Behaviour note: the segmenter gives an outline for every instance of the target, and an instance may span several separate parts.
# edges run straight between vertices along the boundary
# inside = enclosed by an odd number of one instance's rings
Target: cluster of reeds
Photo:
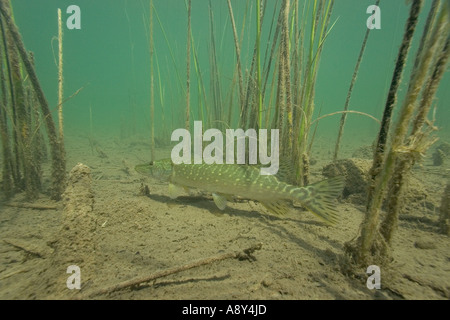
[[[346,245],[347,251],[352,258],[354,263],[362,265],[389,263],[392,238],[398,222],[398,215],[402,207],[401,197],[403,186],[414,164],[421,159],[426,151],[436,140],[432,133],[435,129],[432,119],[427,118],[436,92],[445,70],[450,52],[449,48],[450,34],[448,2],[434,0],[430,10],[417,53],[409,81],[408,90],[400,108],[395,126],[391,129],[390,125],[394,108],[397,104],[397,94],[411,42],[416,28],[419,14],[423,4],[423,0],[414,0],[411,6],[410,15],[406,25],[403,41],[400,47],[389,93],[387,99],[374,156],[374,160],[371,172],[371,183],[369,191],[366,216],[363,222],[360,236],[354,241]],[[383,219],[380,219],[381,206],[384,202],[386,211]]]
[[[181,85],[180,72],[176,72],[179,84],[186,99],[186,123],[185,127],[189,128],[189,122],[193,120],[202,120],[204,129],[212,127],[222,130],[229,128],[280,129],[280,144],[281,156],[295,168],[291,181],[301,185],[307,183],[310,131],[313,121],[315,88],[321,55],[325,40],[330,31],[330,19],[334,1],[328,0],[301,1],[297,0],[285,0],[276,3],[272,14],[266,10],[268,0],[250,0],[246,2],[246,10],[243,15],[242,29],[238,29],[238,23],[235,18],[231,1],[227,0],[230,24],[224,32],[231,32],[234,40],[235,64],[232,80],[223,78],[218,62],[218,53],[215,30],[213,2],[209,0],[209,67],[199,60],[196,43],[190,27],[191,3],[187,0],[186,5],[188,16],[187,63],[187,76],[186,87]],[[254,28],[246,21],[252,21],[252,11],[255,14],[256,37],[251,45],[253,49],[250,61],[245,61],[241,51],[243,40],[246,34],[254,34],[247,28]],[[190,64],[192,59],[196,79],[197,99],[196,108],[191,107],[192,78],[190,74]],[[176,65],[172,50],[160,21],[156,14],[170,51],[174,65]],[[204,73],[205,69],[209,69],[209,87]],[[228,93],[223,88],[229,88]],[[264,23],[271,23],[265,27]]]
[[[1,97],[0,102],[0,130],[3,149],[3,178],[2,187],[7,199],[16,192],[24,190],[29,199],[35,198],[42,189],[42,169],[41,165],[46,156],[46,140],[50,146],[52,164],[52,182],[51,195],[53,199],[60,199],[64,188],[65,174],[65,163],[62,136],[62,124],[60,124],[60,132],[58,137],[49,106],[38,80],[34,67],[33,56],[26,50],[17,27],[13,21],[11,5],[8,0],[0,0],[0,25],[1,29],[0,66]],[[62,104],[62,73],[60,70],[60,97],[59,108]],[[47,141],[44,137],[41,123],[45,124],[47,135]],[[62,56],[62,49],[60,45],[60,60]],[[62,122],[62,110],[60,118]]]

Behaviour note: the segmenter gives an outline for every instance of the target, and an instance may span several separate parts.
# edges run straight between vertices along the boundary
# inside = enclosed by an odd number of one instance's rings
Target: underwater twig
[[[90,297],[106,294],[132,287],[136,287],[142,284],[164,277],[177,273],[201,266],[228,259],[248,260],[252,261],[255,260],[253,254],[256,250],[260,250],[262,247],[262,243],[258,243],[242,251],[232,252],[226,253],[211,257],[199,260],[194,262],[160,271],[147,276],[137,278],[121,282],[111,287],[105,288],[91,293],[89,296]]]
[[[41,210],[58,210],[59,208],[58,206],[52,205],[43,205],[27,203],[5,203],[4,205],[6,206],[20,208],[32,209]]]
[[[17,270],[16,270],[9,273],[1,276],[0,278],[0,282],[1,281],[17,274],[28,272],[30,270],[27,268],[22,268]]]
[[[61,104],[63,104],[73,98],[81,92],[84,88],[84,86],[80,88],[77,91],[67,98],[63,100]],[[44,121],[47,117],[51,117],[51,114],[57,110],[58,110],[59,104],[57,106],[52,109],[51,109],[49,114],[43,117]],[[32,135],[31,134],[32,139],[34,135],[38,133],[39,129],[40,129],[41,123],[38,123]],[[92,121],[92,112],[90,115]],[[91,124],[92,124],[92,122],[91,120]],[[91,125],[91,129],[92,129],[92,127]]]
[[[28,254],[38,257],[43,258],[45,258],[49,256],[53,253],[53,249],[45,245],[40,245],[35,242],[37,241],[33,241],[21,239],[17,239],[7,238],[8,239],[3,239],[4,242],[14,247],[24,251]]]
[[[311,122],[311,126],[316,122],[317,122],[323,119],[324,118],[335,115],[345,113],[349,113],[361,115],[366,116],[372,119],[378,123],[380,124],[380,120],[369,114],[363,112],[351,110],[347,110],[345,111],[339,111],[320,116]]]

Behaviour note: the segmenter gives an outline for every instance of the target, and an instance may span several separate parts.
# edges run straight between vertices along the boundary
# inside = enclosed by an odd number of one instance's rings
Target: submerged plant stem
[[[62,41],[63,35],[62,26],[61,13],[61,9],[58,8],[58,109],[59,131],[59,135],[60,143],[62,143],[64,138],[63,127],[63,45]]]
[[[232,8],[230,0],[227,1],[229,10],[230,17],[233,33],[235,45],[236,56],[238,71],[238,76],[239,86],[240,96],[239,94],[240,100],[241,112],[243,112],[244,100],[243,77],[241,64],[240,49],[236,27]]]
[[[186,122],[185,127],[188,131],[190,127],[190,60],[191,54],[190,54],[191,24],[191,0],[188,0],[188,17],[187,38],[187,56],[186,61],[187,67],[186,76],[187,74],[186,87]]]
[[[371,173],[373,180],[370,189],[367,208],[367,214],[362,226],[359,251],[357,254],[357,261],[360,263],[366,263],[374,247],[379,248],[375,254],[384,254],[385,245],[383,244],[380,249],[375,243],[377,241],[382,241],[382,239],[375,239],[378,231],[378,222],[384,193],[386,189],[389,179],[392,175],[395,164],[398,149],[403,141],[412,111],[409,103],[413,104],[417,96],[416,91],[408,92],[407,97],[399,117],[393,138],[393,142],[385,161],[383,161],[384,150],[389,131],[389,124],[393,108],[396,102],[397,92],[407,55],[417,23],[423,0],[415,0],[412,4],[403,39],[399,52],[393,78],[386,105],[377,145],[377,149],[374,156],[374,161]]]
[[[155,124],[154,117],[154,73],[153,56],[154,52],[153,33],[153,0],[150,0],[150,17],[149,21],[150,25],[149,37],[150,39],[149,43],[150,49],[150,79],[151,83],[150,84],[151,88],[149,89],[151,90],[150,95],[151,95],[150,100],[150,104],[151,138],[151,162],[155,161],[155,132],[154,128]]]
[[[12,36],[26,70],[39,102],[40,103],[45,122],[52,154],[52,176],[53,180],[52,195],[52,199],[59,200],[64,189],[65,175],[65,161],[62,147],[59,143],[55,125],[52,119],[49,106],[39,82],[34,67],[29,58],[20,34],[10,15],[8,8],[8,4],[6,0],[0,0],[0,11],[8,29]]]

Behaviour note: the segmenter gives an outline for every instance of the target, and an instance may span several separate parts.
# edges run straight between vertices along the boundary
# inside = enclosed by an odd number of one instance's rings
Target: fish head
[[[135,169],[138,173],[158,179],[162,181],[168,181],[172,173],[172,163],[171,159],[161,159],[163,160],[158,160],[144,164],[136,165]]]

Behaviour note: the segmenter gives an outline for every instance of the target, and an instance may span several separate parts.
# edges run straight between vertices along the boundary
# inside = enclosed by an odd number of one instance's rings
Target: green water
[[[398,230],[388,252],[390,267],[382,270],[382,290],[371,290],[364,276],[367,268],[357,269],[349,281],[347,260],[350,246],[365,227],[368,182],[366,174],[371,166],[371,145],[378,135],[379,124],[367,116],[348,114],[340,155],[344,169],[331,162],[341,114],[329,116],[319,122],[310,156],[309,184],[339,173],[347,176],[343,197],[333,205],[329,200],[342,186],[340,178],[308,187],[307,203],[295,203],[295,209],[283,216],[271,215],[257,200],[270,200],[274,190],[268,190],[267,197],[245,201],[247,185],[251,192],[251,175],[241,187],[242,192],[221,212],[214,203],[214,198],[222,208],[225,196],[240,189],[223,192],[223,176],[214,169],[209,176],[185,174],[199,183],[192,186],[209,187],[203,182],[215,179],[217,190],[200,190],[174,200],[166,184],[137,174],[158,171],[150,166],[152,121],[157,142],[155,159],[166,158],[170,151],[162,142],[170,140],[171,131],[185,126],[186,94],[187,0],[154,0],[154,119],[150,119],[150,73],[149,26],[150,0],[11,0],[15,20],[27,50],[32,51],[38,77],[57,125],[58,82],[57,53],[57,9],[61,8],[64,28],[64,99],[64,120],[67,184],[60,183],[56,156],[52,157],[40,145],[38,135],[26,136],[29,123],[46,131],[46,125],[35,120],[18,124],[18,130],[12,115],[12,94],[7,91],[5,115],[13,160],[0,153],[1,174],[0,185],[7,191],[12,183],[11,198],[0,196],[0,298],[11,299],[105,298],[112,299],[376,299],[448,299],[450,246],[446,235],[440,234],[442,226],[447,226],[449,144],[437,147],[442,142],[450,143],[449,112],[450,97],[449,74],[444,75],[434,100],[436,135],[441,139],[412,170],[411,176],[404,179],[403,206],[394,224]],[[191,126],[216,107],[223,111],[222,121],[209,123],[209,127],[239,129],[239,88],[236,73],[236,53],[227,0],[192,0],[192,37],[190,79]],[[375,0],[335,0],[330,22],[331,30],[324,43],[315,86],[313,120],[321,116],[342,111],[366,30],[367,9]],[[371,30],[348,110],[362,112],[381,120],[410,6],[404,0],[381,0],[381,29]],[[256,37],[256,0],[231,0],[241,50],[240,54],[245,87],[249,78]],[[261,31],[261,62],[264,78],[274,31],[283,0],[264,0],[267,4]],[[421,12],[399,91],[395,114],[400,110],[407,90],[412,66],[432,1],[426,0]],[[272,116],[277,93],[279,50],[277,44],[264,97],[263,112],[270,107]],[[318,207],[336,210],[338,219],[335,226],[325,226],[299,206],[311,207],[311,203],[319,203]],[[314,0],[299,0],[300,25],[306,20],[304,49],[308,50]],[[81,30],[71,30],[66,27],[68,5],[78,5],[81,11]],[[70,290],[68,267],[81,267],[82,291]],[[288,190],[282,179],[295,171],[280,164],[279,179],[269,180]],[[433,164],[433,155],[447,154],[442,164]],[[131,279],[153,276],[128,288]],[[284,202],[279,201],[268,208],[286,208]],[[6,60],[2,56],[3,73],[7,77]],[[123,285],[128,283],[126,290],[112,292]],[[296,0],[290,0],[292,17]],[[216,57],[212,59],[213,33]],[[181,308],[164,309],[180,314]],[[374,252],[383,246],[374,241]],[[173,276],[173,269],[187,273]],[[359,156],[352,156],[356,149],[363,150]],[[59,202],[59,187],[65,190]],[[158,279],[165,273],[173,278]],[[291,55],[295,39],[291,36]]]
[[[62,9],[64,22],[71,15],[66,13],[66,8],[73,3],[81,8],[81,30],[64,30],[64,94],[67,98],[83,86],[82,91],[64,105],[64,112],[66,135],[88,132],[91,108],[94,131],[111,135],[133,134],[150,137],[150,65],[148,36],[149,24],[149,0],[118,0],[74,1],[51,0],[41,1],[13,0],[15,19],[27,48],[34,53],[37,72],[50,105],[55,108],[57,99],[57,40],[51,41],[57,34],[57,7]],[[184,126],[186,74],[187,7],[184,0],[155,1],[154,37],[155,99],[155,127],[157,137],[165,126],[169,131]],[[321,108],[321,115],[342,110],[366,28],[366,8],[375,1],[340,0],[335,3],[331,20],[335,25],[325,43],[316,85],[315,114]],[[380,120],[409,9],[404,1],[381,1],[381,29],[371,31],[350,104],[349,109],[369,113]],[[224,110],[228,110],[230,89],[236,62],[233,35],[226,1],[212,1],[218,69]],[[210,36],[209,5],[207,0],[197,0],[192,2],[192,33],[207,97],[210,102]],[[243,34],[241,46],[241,60],[244,73],[250,69],[256,30],[254,1],[232,0],[232,5],[239,36]],[[360,136],[372,140],[377,133],[378,125],[371,119],[357,115],[348,115],[344,139]],[[441,83],[437,96],[436,122],[443,136],[448,135],[447,120],[450,112],[444,108],[450,101],[448,89],[449,80],[448,73]],[[274,9],[277,17],[281,1],[269,0],[261,36],[261,60],[263,64]],[[198,81],[192,57],[191,64],[191,121],[200,119]],[[340,115],[321,120],[318,130],[319,138],[335,140]],[[408,64],[410,66],[424,25],[431,1],[425,1]],[[400,102],[410,75],[407,69],[400,91]],[[238,99],[234,100],[233,113],[236,120]],[[233,95],[239,96],[236,84]]]

